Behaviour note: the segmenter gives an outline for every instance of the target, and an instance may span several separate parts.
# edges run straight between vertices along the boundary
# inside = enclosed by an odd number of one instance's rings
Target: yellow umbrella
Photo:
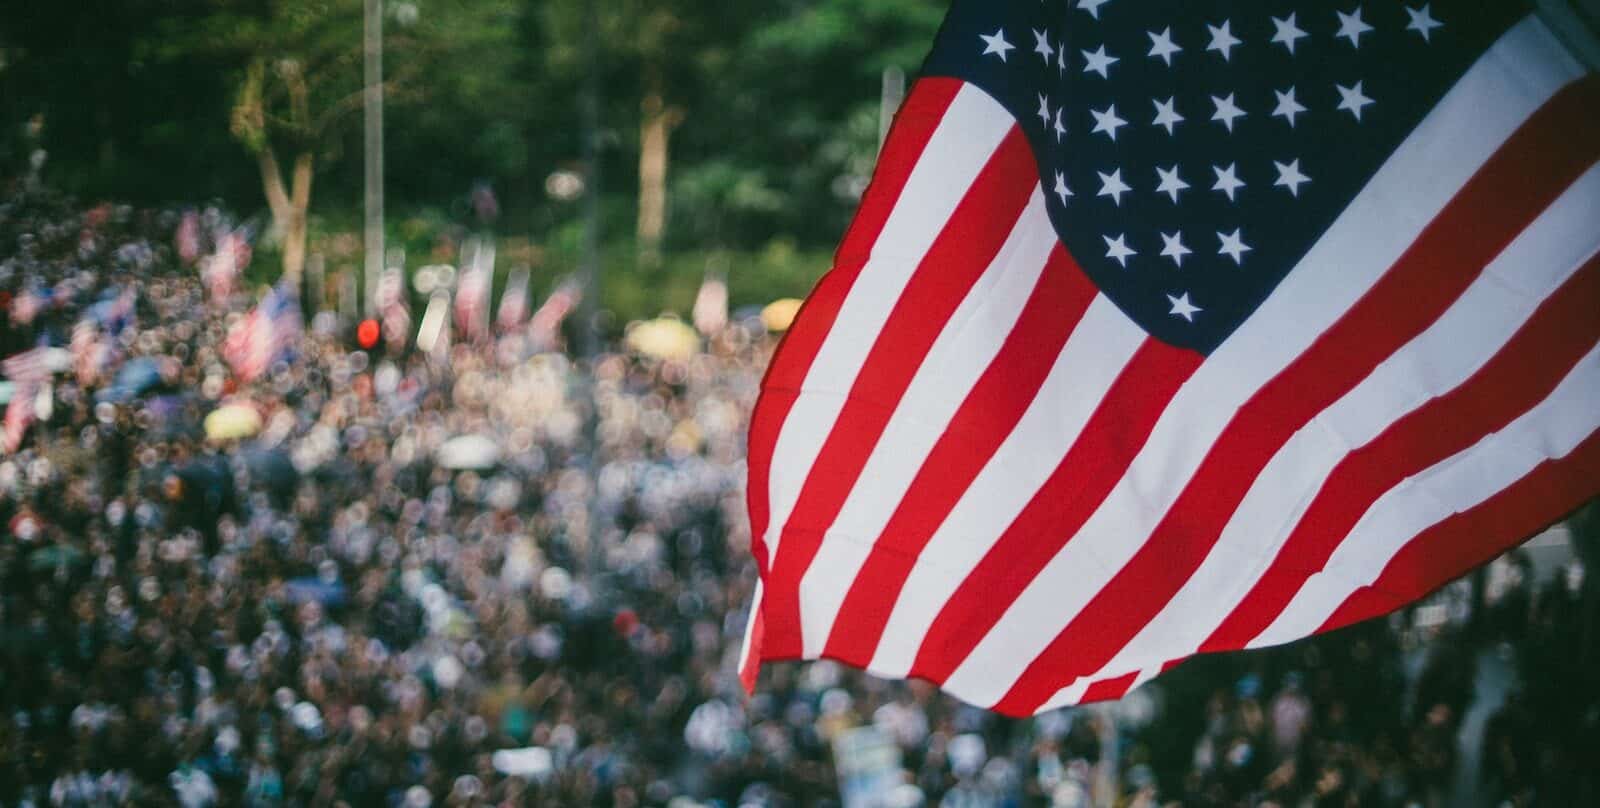
[[[204,420],[204,429],[207,437],[213,440],[227,440],[247,438],[256,435],[262,429],[263,423],[261,416],[253,407],[242,404],[229,404],[221,407],[208,414]]]
[[[636,323],[629,328],[625,341],[629,348],[641,354],[659,359],[669,359],[688,360],[700,349],[700,336],[691,326],[672,316],[664,316],[653,320]]]
[[[763,309],[760,316],[765,327],[771,331],[778,332],[786,331],[791,325],[803,302],[797,298],[782,298],[771,303]]]

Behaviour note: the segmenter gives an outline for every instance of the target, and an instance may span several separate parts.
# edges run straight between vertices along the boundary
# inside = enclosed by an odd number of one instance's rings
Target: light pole
[[[597,0],[587,0],[584,19],[584,48],[585,78],[580,104],[582,151],[586,189],[583,210],[584,224],[580,276],[583,292],[579,306],[580,326],[580,356],[591,361],[599,351],[596,317],[601,276],[600,259],[601,221],[600,197],[601,181],[599,109],[600,105],[599,62],[599,42]]]
[[[598,436],[599,417],[594,372],[599,350],[597,314],[600,290],[601,182],[599,109],[600,105],[598,0],[587,0],[584,15],[584,51],[585,75],[580,104],[582,149],[585,179],[583,246],[580,269],[582,292],[579,303],[579,353],[586,366],[585,386],[589,399],[589,412],[586,427],[586,436],[590,453],[590,492],[588,508],[587,567],[591,581],[604,567],[603,533],[598,504],[598,489],[601,448]]]
[[[382,54],[382,0],[364,0],[364,92],[363,96],[365,165],[364,282],[365,310],[369,316],[376,312],[377,285],[385,267],[383,173],[383,135]]]

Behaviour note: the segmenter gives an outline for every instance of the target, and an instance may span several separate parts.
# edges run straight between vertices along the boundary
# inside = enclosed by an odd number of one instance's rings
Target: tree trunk
[[[314,164],[312,152],[303,152],[296,156],[290,186],[286,187],[274,153],[269,146],[258,152],[258,163],[265,193],[272,215],[271,235],[280,242],[282,253],[282,277],[298,291],[304,267],[307,236],[307,219]]]
[[[291,205],[288,193],[284,185],[278,164],[271,148],[267,147],[257,152],[258,165],[261,175],[264,191],[272,216],[271,236],[276,239],[283,239],[290,215]]]
[[[639,174],[640,185],[636,236],[641,264],[653,266],[660,262],[660,246],[664,232],[666,213],[666,189],[670,132],[681,122],[682,110],[665,105],[660,91],[653,91],[646,94],[642,102]]]
[[[296,156],[293,175],[290,202],[291,207],[282,242],[283,262],[283,278],[294,290],[299,291],[305,262],[307,235],[307,220],[313,173],[313,156],[311,152],[303,152]]]

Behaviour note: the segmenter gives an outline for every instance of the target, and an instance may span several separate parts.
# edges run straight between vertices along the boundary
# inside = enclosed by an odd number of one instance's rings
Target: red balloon
[[[380,325],[375,319],[366,319],[359,324],[357,332],[358,343],[364,349],[369,349],[376,345],[380,337]]]

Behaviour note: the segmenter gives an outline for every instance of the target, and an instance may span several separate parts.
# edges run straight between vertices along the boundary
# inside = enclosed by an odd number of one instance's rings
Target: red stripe
[[[1119,700],[1132,690],[1140,673],[1135,671],[1119,676],[1093,682],[1086,688],[1075,703],[1079,705],[1103,701]],[[1009,707],[997,705],[994,709],[1004,715],[1014,718],[1027,718],[1033,716],[1033,712],[1011,712]]]
[[[1385,613],[1431,592],[1508,549],[1552,522],[1550,514],[1569,514],[1597,493],[1596,481],[1600,479],[1600,430],[1590,435],[1563,459],[1545,461],[1522,479],[1477,506],[1451,516],[1414,537],[1387,565],[1374,583],[1355,592],[1317,631],[1328,631]]]
[[[905,287],[867,355],[833,427],[818,453],[782,534],[781,550],[773,561],[766,594],[766,659],[798,657],[801,653],[799,585],[819,547],[915,373],[946,322],[1000,250],[1038,186],[1037,165],[1023,130],[1013,126],[968,190]]]
[[[1203,360],[1199,354],[1149,339],[1138,349],[1108,391],[1061,462],[938,613],[920,647],[910,674],[942,684],[1053,556],[1067,543],[1107,494],[1142,447],[1167,403]]]
[[[1098,670],[1163,608],[1205,558],[1241,500],[1266,463],[1292,435],[1367,376],[1383,359],[1415,337],[1445,311],[1496,255],[1593,162],[1600,136],[1600,119],[1587,112],[1600,102],[1600,82],[1583,81],[1567,86],[1542,107],[1493,155],[1372,289],[1286,369],[1254,394],[1233,418],[1182,493],[1140,549],[1029,666],[1001,703],[1029,713],[1053,694],[1063,681]]]
[[[1080,703],[1120,699],[1132,688],[1137,679],[1138,673],[1134,672],[1116,678],[1095,682],[1086,689]]]
[[[747,498],[752,530],[752,550],[762,574],[766,575],[768,560],[764,537],[770,516],[768,478],[772,453],[780,430],[796,398],[797,392],[839,311],[841,305],[865,263],[914,168],[963,83],[955,79],[927,78],[917,81],[897,114],[864,197],[835,257],[834,268],[821,279],[772,356],[762,385],[763,391],[752,411],[748,451]]]
[[[1334,469],[1267,571],[1200,650],[1235,647],[1224,643],[1238,637],[1247,643],[1273,622],[1309,577],[1319,571],[1361,517],[1383,494],[1407,478],[1471,447],[1484,435],[1498,431],[1544,399],[1600,337],[1600,317],[1594,316],[1600,299],[1600,257],[1591,259],[1543,304],[1495,356],[1462,385],[1403,417],[1370,444],[1351,453]]]
[[[929,453],[856,576],[842,604],[823,655],[863,668],[871,661],[895,603],[917,559],[936,530],[1033,401],[1067,339],[1098,291],[1061,245],[1057,244],[1010,334]]]

